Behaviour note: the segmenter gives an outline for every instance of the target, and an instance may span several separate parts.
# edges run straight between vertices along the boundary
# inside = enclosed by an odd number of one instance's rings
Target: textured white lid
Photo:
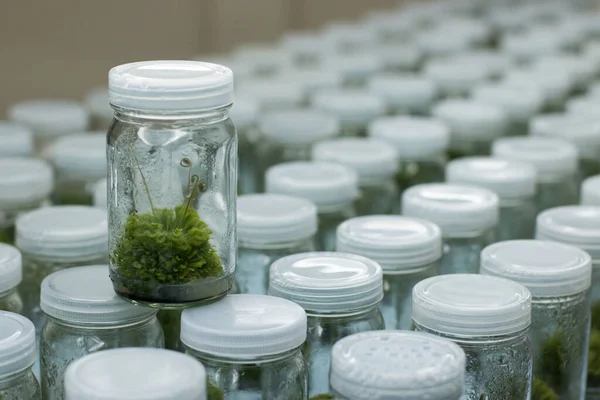
[[[94,207],[80,206],[53,206],[38,209],[24,214],[17,219],[16,226],[16,244],[23,252],[41,257],[65,259],[84,259],[90,257],[99,257],[108,253],[108,227],[106,210]]]
[[[40,159],[15,157],[16,158],[6,158],[0,159],[0,209],[5,210],[12,210],[26,208],[41,202],[51,193],[54,183],[53,172],[51,166],[46,162]]]
[[[16,287],[22,282],[22,257],[20,251],[13,246],[4,243],[0,243],[0,294]]]
[[[366,126],[370,121],[384,114],[385,110],[385,103],[383,97],[362,90],[348,89],[341,89],[339,90],[327,90],[316,93],[312,98],[312,106],[323,111],[330,113],[338,117],[341,123],[346,124],[354,124]]]
[[[506,131],[508,122],[507,114],[500,107],[473,100],[446,100],[437,104],[432,111],[433,116],[443,121],[450,129],[452,140],[491,140],[503,135]]]
[[[290,69],[282,73],[279,78],[293,82],[301,87],[307,99],[316,91],[339,88],[342,84],[342,75],[336,72],[316,67],[310,67],[312,68]]]
[[[585,205],[596,205],[600,206],[600,175],[596,175],[588,178],[583,181],[581,187],[581,203]]]
[[[565,206],[548,209],[537,215],[536,232],[536,239],[555,241],[575,246],[584,250],[591,256],[593,261],[597,262],[600,261],[600,207],[580,205],[581,206]]]
[[[110,105],[109,100],[108,87],[104,88],[97,88],[92,90],[86,95],[85,100],[85,104],[87,108],[92,116],[99,117],[105,120],[109,120],[113,118],[114,112]]]
[[[558,54],[546,55],[537,59],[531,67],[542,72],[545,70],[551,70],[563,71],[570,74],[578,87],[585,88],[595,79],[596,67],[592,61],[582,56],[566,54]]]
[[[66,322],[76,324],[109,326],[127,324],[151,317],[157,313],[155,309],[137,306],[123,300],[115,294],[110,276],[108,264],[68,268],[52,273],[42,281],[41,288],[40,307],[47,315]]]
[[[309,201],[301,198],[284,195],[262,193],[260,194],[252,194],[239,196],[237,200],[237,235],[241,247],[248,247],[264,245],[273,245],[297,241],[309,238],[317,232],[317,207]]]
[[[88,113],[84,106],[77,102],[63,99],[45,99],[43,100],[35,100],[22,102],[15,104],[8,109],[7,114],[11,120],[21,123],[30,128],[35,136],[57,136],[77,132],[81,132],[87,129],[89,121]]]
[[[259,103],[257,100],[250,97],[240,97],[242,98],[237,98],[230,110],[229,115],[235,126],[238,130],[247,128],[255,124],[257,120],[259,111]]]
[[[252,70],[259,73],[263,71],[278,71],[287,67],[292,64],[292,53],[283,47],[279,47],[259,44],[246,44],[235,49],[233,53],[233,60],[239,62],[249,65]]]
[[[259,127],[264,137],[281,144],[300,145],[309,145],[317,141],[323,140],[337,135],[340,131],[339,122],[336,117],[327,113],[316,110],[304,109],[289,109],[291,110],[270,111],[260,115],[258,121]]]
[[[242,360],[261,356],[274,355],[295,349],[302,345],[306,339],[307,321],[306,314],[302,308],[291,301],[271,296],[247,294],[227,295],[218,302],[205,306],[183,310],[181,321],[181,340],[187,346],[197,351],[215,356],[227,357]]]
[[[330,382],[331,388],[345,398],[357,400],[413,400],[417,399],[438,400],[459,399],[464,389],[466,357],[464,351],[454,342],[420,332],[396,331],[370,331],[351,335],[337,341],[332,348]]]
[[[205,368],[202,364],[190,356],[173,351],[163,349],[143,348],[121,348],[107,350],[85,356],[71,363],[65,372],[65,400],[207,400],[206,384],[207,380]]]
[[[120,65],[111,69],[109,73],[109,100],[112,106],[141,111],[156,112],[174,112],[193,111],[218,108],[228,106],[233,103],[233,72],[228,68],[220,65],[195,61],[171,60],[159,60],[138,62]]]
[[[279,164],[269,168],[266,173],[266,192],[285,194],[304,198],[314,203],[317,207],[319,213],[335,211],[346,207],[354,201],[358,194],[358,179],[355,171],[343,165],[334,163],[313,161],[314,162],[292,162]]]
[[[369,90],[384,99],[388,107],[393,108],[406,108],[410,110],[415,108],[426,109],[432,104],[437,95],[437,88],[433,80],[425,77],[420,76],[380,75],[372,78],[369,82]]]
[[[544,55],[553,54],[561,51],[562,45],[560,37],[545,30],[536,29],[523,32],[515,33],[503,36],[500,45],[500,49],[511,56],[517,61],[521,63],[528,62]]]
[[[506,86],[520,88],[527,87],[542,90],[545,102],[552,103],[562,102],[565,100],[573,86],[573,81],[569,74],[563,71],[539,71],[532,69],[517,69],[509,71],[502,82],[502,86]]]
[[[100,208],[107,209],[107,179],[103,179],[99,181],[94,185],[93,194],[93,202],[94,206]]]
[[[587,97],[576,97],[572,98],[567,102],[566,107],[569,114],[579,116],[585,117],[598,118],[599,114],[600,98],[589,96]]]
[[[451,58],[443,58],[443,59],[431,61],[425,65],[423,72],[424,76],[430,78],[438,87],[441,93],[447,95],[467,95],[472,89],[486,81],[489,77],[485,69],[474,63]]]
[[[449,145],[450,135],[448,128],[442,123],[433,119],[424,117],[417,117],[401,116],[399,117],[388,117],[375,120],[369,125],[368,134],[372,137],[386,142],[390,144],[395,148],[400,160],[409,159],[419,159],[437,155],[446,151]]]
[[[260,112],[273,109],[292,108],[299,106],[304,99],[304,91],[300,84],[284,79],[275,78],[261,78],[244,81],[238,86],[236,86],[237,93],[241,96],[253,97],[258,103]]]
[[[492,149],[492,154],[496,157],[509,160],[525,162],[532,164],[536,170],[537,174],[537,178],[539,182],[546,182],[551,181],[574,174],[578,167],[578,152],[575,146],[564,140],[552,138],[540,137],[523,137],[501,138],[493,142]]]
[[[557,138],[566,140],[573,144],[578,149],[580,157],[584,158],[595,159],[600,153],[600,120],[584,116],[564,114],[545,114],[533,118],[530,122],[530,134]]]
[[[483,85],[475,88],[472,94],[472,98],[476,101],[497,106],[503,110],[507,116],[509,120],[516,122],[527,122],[539,112],[544,104],[544,96],[542,91],[537,89],[524,87],[517,87],[509,85],[496,84],[492,85]]]
[[[507,335],[527,329],[531,323],[531,306],[532,296],[529,290],[520,284],[506,279],[492,276],[472,274],[450,274],[425,279],[415,285],[413,289],[412,300],[412,318],[416,323],[433,331],[448,335],[463,337],[486,337]]]
[[[76,175],[89,180],[97,180],[107,176],[107,157],[106,152],[107,144],[106,132],[98,131],[94,132],[67,135],[57,139],[52,145],[49,156],[50,160],[58,171],[72,175]]]
[[[489,157],[466,157],[453,160],[447,164],[446,171],[446,181],[450,183],[460,183],[483,187],[496,193],[500,199],[510,199],[526,197],[530,197],[534,195],[536,191],[536,172],[533,166],[527,163],[516,161],[506,160]]]
[[[374,74],[383,69],[384,65],[383,60],[371,52],[367,51],[360,52],[347,54],[329,54],[323,58],[321,66],[325,69],[333,71],[342,75],[343,79],[347,81],[360,80],[367,79]]]
[[[385,142],[370,138],[357,138],[345,137],[319,142],[313,146],[312,155],[313,160],[318,161],[328,161],[338,163],[353,169],[357,173],[359,186],[371,186],[379,181],[393,177],[397,173],[399,165],[397,155],[395,149],[389,144]]]
[[[20,315],[13,313],[4,311],[0,311],[0,377],[11,375],[31,367],[37,358],[35,328],[32,322],[28,319]]]
[[[549,297],[574,295],[586,291],[591,286],[591,260],[589,255],[584,251],[573,246],[553,242],[538,240],[515,240],[496,243],[486,247],[481,254],[481,274],[498,276],[525,285],[535,297]]]
[[[404,192],[402,198],[402,214],[411,217],[421,218],[432,222],[438,225],[442,231],[444,237],[467,237],[479,235],[483,231],[493,228],[498,221],[499,213],[499,203],[498,196],[490,190],[467,185],[444,183],[433,183],[413,186]]]
[[[33,136],[31,130],[24,125],[17,123],[6,121],[0,121],[0,157],[26,157],[32,155],[34,148]]]
[[[365,257],[346,253],[326,252],[313,252],[296,254],[278,259],[270,266],[269,295],[285,298],[299,304],[307,313],[338,314],[348,314],[360,309],[377,305],[383,299],[383,287],[382,268],[378,263]]]
[[[441,231],[438,226],[431,222],[420,219],[401,216],[383,215],[375,215],[351,218],[338,226],[336,251],[355,254],[367,257],[379,263],[386,274],[414,272],[439,260],[442,255],[442,240]]]
[[[379,43],[366,49],[366,51],[371,53],[380,60],[384,68],[389,69],[414,70],[418,67],[422,59],[422,53],[418,47],[411,43]]]

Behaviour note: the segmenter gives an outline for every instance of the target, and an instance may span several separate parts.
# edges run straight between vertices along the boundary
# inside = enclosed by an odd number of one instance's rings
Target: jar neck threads
[[[302,346],[283,352],[275,354],[257,356],[249,358],[232,358],[214,355],[198,351],[186,346],[186,353],[198,358],[204,365],[210,368],[211,366],[221,364],[229,364],[245,366],[272,366],[280,363],[284,363],[298,356],[301,352]]]
[[[142,125],[152,123],[167,122],[172,129],[178,124],[184,125],[201,123],[202,124],[216,123],[224,120],[228,118],[228,111],[232,105],[213,109],[187,111],[169,112],[146,112],[119,107],[113,105],[114,111],[115,119],[122,122],[133,123]],[[174,125],[174,120],[177,123]]]

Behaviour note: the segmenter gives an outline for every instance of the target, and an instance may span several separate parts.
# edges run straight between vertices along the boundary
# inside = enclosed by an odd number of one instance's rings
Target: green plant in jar
[[[334,396],[330,394],[325,393],[323,394],[316,395],[310,398],[309,400],[329,400],[334,399]]]
[[[589,350],[587,383],[589,387],[596,387],[600,386],[600,302],[597,302],[591,306],[591,324]]]
[[[224,400],[225,398],[223,391],[220,388],[208,381],[207,390],[207,400]]]
[[[557,390],[559,391],[563,384],[563,377],[562,368],[565,358],[565,350],[563,346],[564,335],[562,331],[558,331],[553,335],[543,344],[538,374],[538,378],[533,380],[532,391],[532,400],[558,400]]]

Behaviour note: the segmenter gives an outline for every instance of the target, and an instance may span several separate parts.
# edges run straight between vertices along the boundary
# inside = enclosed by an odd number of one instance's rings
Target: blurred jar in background
[[[331,54],[324,58],[321,64],[321,68],[335,72],[341,75],[343,80],[343,85],[347,87],[363,87],[371,77],[384,69],[384,64],[381,59],[371,52],[365,51],[351,54]]]
[[[107,180],[106,178],[99,181],[94,185],[93,192],[93,205],[100,208],[107,209]]]
[[[20,251],[11,245],[0,243],[0,311],[6,311],[20,314],[23,310],[23,304],[18,287],[22,280],[22,259]]]
[[[280,46],[290,53],[292,57],[294,65],[301,66],[317,66],[326,55],[334,52],[333,44],[329,41],[323,40],[322,34],[311,32],[288,32],[283,35],[280,41]]]
[[[424,65],[423,75],[433,81],[437,87],[441,98],[466,98],[475,87],[484,83],[490,79],[490,72],[479,65],[473,63],[452,58],[443,58],[443,59],[431,61]]]
[[[595,66],[592,61],[582,56],[561,53],[555,54],[545,55],[539,58],[532,64],[532,68],[542,73],[546,71],[550,73],[553,71],[561,71],[567,73],[572,77],[574,84],[574,89],[575,93],[580,93],[585,92],[595,79],[596,73]]]
[[[242,98],[247,97],[254,99],[258,104],[259,111],[263,113],[278,110],[294,109],[303,105],[304,100],[304,92],[300,84],[283,79],[275,78],[259,78],[242,81],[238,85],[236,79],[236,95]]]
[[[488,80],[497,80],[501,78],[515,67],[514,62],[509,56],[500,52],[494,50],[478,49],[474,49],[453,56],[454,62],[474,65],[481,69],[484,73]]]
[[[508,71],[501,83],[503,86],[519,88],[530,88],[530,90],[538,90],[542,92],[544,101],[541,111],[549,112],[554,111],[559,111],[563,109],[573,86],[573,82],[568,73],[561,71],[546,71],[542,72],[530,68],[525,69],[516,69]]]
[[[600,174],[592,177],[588,178],[582,183],[581,188],[581,204],[586,205],[595,205],[600,206]]]
[[[113,119],[114,111],[110,106],[108,100],[108,88],[97,88],[90,91],[85,98],[85,105],[91,117],[91,130],[107,131]]]
[[[559,37],[551,32],[539,29],[530,29],[513,33],[503,36],[500,42],[500,50],[504,53],[512,57],[518,64],[523,65],[528,64],[540,57],[558,53],[562,50],[562,45]]]
[[[375,57],[381,60],[384,72],[393,73],[413,73],[420,69],[423,59],[422,53],[417,46],[411,43],[391,44],[380,43],[366,50],[367,52],[371,52]]]
[[[343,83],[342,76],[340,73],[316,67],[299,67],[287,70],[277,77],[282,80],[293,82],[301,88],[303,95],[302,105],[310,103],[310,100],[315,93],[322,91],[340,89]]]
[[[351,53],[355,54],[376,44],[379,40],[378,36],[376,31],[367,26],[349,22],[339,22],[335,21],[327,24],[322,31],[322,40],[328,43],[334,52],[345,54]]]
[[[33,155],[34,149],[34,140],[31,130],[25,126],[20,124],[7,121],[0,121],[0,157],[29,157]]]
[[[232,56],[233,62],[242,63],[247,66],[255,76],[268,77],[275,75],[288,68],[292,65],[293,61],[292,53],[281,47],[253,44],[248,44],[239,47],[234,50]]]
[[[386,105],[387,113],[391,115],[429,115],[434,102],[437,96],[437,89],[435,83],[430,79],[416,75],[380,75],[372,78],[369,82],[369,91],[383,98]]]
[[[230,117],[235,125],[238,136],[238,194],[243,194],[254,193],[258,191],[258,181],[259,173],[256,167],[258,161],[256,158],[256,147],[258,143],[259,133],[257,128],[258,108],[259,106],[257,101],[250,97],[241,97],[236,99],[232,107],[229,112]]]

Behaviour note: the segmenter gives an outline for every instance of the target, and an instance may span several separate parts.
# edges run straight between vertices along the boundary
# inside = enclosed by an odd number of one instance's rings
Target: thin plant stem
[[[132,154],[143,182],[151,208],[153,214],[155,215],[155,210],[150,194],[148,185],[145,177],[142,171],[138,160],[134,152],[132,152]]]

